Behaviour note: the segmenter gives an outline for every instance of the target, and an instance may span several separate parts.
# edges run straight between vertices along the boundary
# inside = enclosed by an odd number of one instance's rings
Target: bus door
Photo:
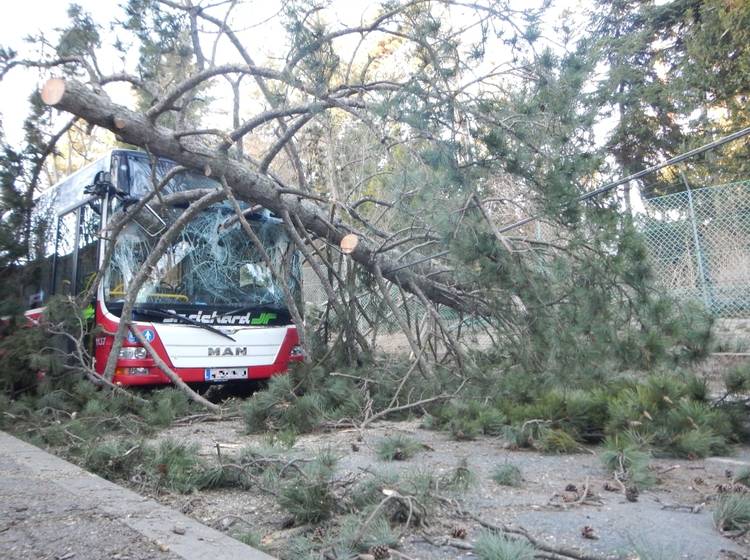
[[[96,205],[86,204],[60,216],[57,221],[56,242],[53,269],[52,293],[58,295],[78,295],[89,289],[98,269],[98,244],[101,226],[101,217]]]

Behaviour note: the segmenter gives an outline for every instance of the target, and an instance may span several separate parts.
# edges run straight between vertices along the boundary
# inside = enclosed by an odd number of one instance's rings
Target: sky
[[[67,10],[70,2],[63,0],[25,0],[12,10],[6,10],[0,20],[0,45],[13,48],[24,56],[32,59],[38,56],[35,46],[24,42],[25,37],[42,32],[53,44],[57,36],[55,30],[68,25]],[[232,23],[234,28],[243,29],[241,36],[259,63],[279,52],[285,52],[278,39],[284,35],[278,24],[275,28],[273,17],[278,11],[279,2],[271,0],[247,0],[247,5],[235,10]],[[20,147],[23,139],[23,123],[29,111],[28,100],[30,93],[41,86],[46,78],[36,69],[14,68],[0,83],[0,116],[6,140],[13,146]],[[368,16],[381,3],[373,0],[333,0],[336,9],[330,11],[339,21],[351,24],[369,20]],[[128,0],[75,0],[79,5],[104,27],[102,34],[106,33],[113,16],[120,16],[123,12],[120,6]],[[547,37],[553,36],[552,27],[564,10],[572,11],[582,23],[585,19],[585,12],[591,0],[554,0],[543,30]],[[111,56],[103,55],[99,60],[103,73],[114,73],[122,71],[122,64],[113,51]],[[117,85],[107,90],[116,102],[128,105],[132,97],[129,86]],[[510,0],[514,8],[521,10],[538,6],[545,0]],[[217,112],[226,120],[231,103],[219,93],[213,105],[226,106],[226,110]],[[599,124],[597,136],[606,136],[609,125],[605,122]],[[642,206],[636,192],[632,194],[635,208]],[[134,63],[138,53],[130,52]],[[234,63],[237,57],[229,55]],[[220,128],[224,125],[211,123]],[[219,61],[222,55],[219,47]],[[356,42],[355,38],[347,39]]]
[[[65,0],[25,0],[12,10],[5,10],[0,21],[0,45],[13,48],[29,58],[36,58],[35,46],[24,43],[24,37],[42,32],[54,43],[57,34],[53,31],[68,24],[67,11],[69,3]],[[44,80],[39,70],[16,67],[0,83],[0,116],[7,141],[12,145],[18,146],[23,138],[22,124],[28,112],[28,98],[30,93],[41,86]],[[247,40],[253,53],[260,53],[261,57],[271,55],[274,48],[280,47],[278,38],[283,34],[265,19],[272,17],[278,9],[279,2],[268,0],[250,0],[245,12],[235,10],[235,25],[245,28],[243,40]],[[85,11],[90,13],[97,22],[106,26],[113,16],[123,14],[120,6],[127,0],[75,0]],[[337,4],[334,16],[345,22],[359,22],[363,15],[375,9],[379,3],[372,0],[333,0]],[[587,2],[583,0],[555,0],[553,13],[557,14],[564,9],[580,10]],[[110,57],[104,56],[100,58],[103,72],[117,72],[123,69],[114,54]],[[543,0],[511,0],[521,9],[538,6]],[[127,103],[127,99],[118,99],[116,90],[114,94],[116,100]]]
[[[46,33],[67,23],[67,2],[58,0],[26,0],[15,4],[14,9],[5,9],[0,20],[0,45],[11,48],[33,59],[34,49],[24,42],[24,38],[41,32]],[[14,68],[0,83],[0,115],[7,140],[13,145],[18,145],[23,137],[22,124],[28,113],[28,98],[31,92],[38,88],[43,82],[37,71],[20,68]],[[78,4],[91,13],[96,19],[104,21],[110,16],[111,5],[116,3],[105,0],[77,0]]]

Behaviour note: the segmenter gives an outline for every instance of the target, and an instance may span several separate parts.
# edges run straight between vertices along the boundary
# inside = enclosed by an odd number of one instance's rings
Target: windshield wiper
[[[134,308],[132,312],[147,316],[153,316],[165,318],[169,318],[204,329],[236,342],[236,339],[216,328],[204,323],[194,320],[182,315],[169,311],[154,309]]]

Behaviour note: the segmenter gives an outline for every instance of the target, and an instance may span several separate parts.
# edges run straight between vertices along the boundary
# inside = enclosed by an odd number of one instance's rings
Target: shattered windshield
[[[274,309],[282,312],[287,307],[281,285],[277,282],[262,255],[243,230],[232,209],[226,202],[204,209],[185,227],[154,267],[138,295],[136,307],[165,309],[209,323],[233,322],[219,320],[228,312],[246,312],[252,309]],[[105,302],[110,311],[117,313],[121,308],[130,283],[158,242],[160,236],[151,236],[139,223],[131,222],[118,236],[105,280]],[[275,270],[282,272],[295,296],[299,293],[300,260],[280,221],[265,211],[247,215],[248,221],[269,255]],[[184,189],[192,175],[203,189],[208,186],[205,178],[187,172],[181,180]],[[171,222],[169,214],[179,209],[163,209],[158,213]],[[246,323],[241,317],[234,322]]]

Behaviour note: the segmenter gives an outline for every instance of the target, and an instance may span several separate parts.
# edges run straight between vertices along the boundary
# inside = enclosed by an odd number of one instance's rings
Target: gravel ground
[[[606,491],[604,485],[608,477],[593,449],[575,455],[553,456],[527,451],[510,451],[499,438],[481,438],[475,441],[454,442],[446,434],[420,429],[417,421],[396,423],[382,422],[362,433],[350,429],[301,436],[289,452],[290,457],[309,457],[318,450],[330,448],[340,457],[337,476],[362,475],[365,469],[393,469],[407,471],[428,470],[435,474],[450,472],[464,457],[479,480],[471,489],[456,497],[465,509],[492,523],[507,523],[522,527],[551,544],[571,546],[618,558],[644,549],[651,554],[642,558],[678,559],[734,559],[750,557],[749,542],[726,539],[713,527],[712,514],[717,485],[727,482],[727,471],[749,463],[750,452],[747,448],[738,449],[734,458],[697,461],[655,459],[652,463],[660,484],[642,493],[636,503],[628,502],[621,493]],[[220,490],[199,493],[191,496],[160,496],[161,500],[216,528],[230,532],[251,529],[263,535],[263,542],[272,547],[284,542],[299,529],[282,529],[288,517],[268,495],[253,491]],[[472,553],[449,545],[439,546],[428,543],[424,536],[438,545],[446,540],[452,527],[459,525],[468,529],[467,541],[472,542],[481,530],[476,523],[459,517],[451,508],[445,507],[422,533],[404,536],[401,546],[404,553],[416,559],[473,558]],[[244,434],[241,422],[237,420],[170,428],[158,436],[197,443],[205,457],[215,457],[217,442],[225,455],[249,445],[262,445],[265,441],[262,437]],[[425,450],[408,461],[384,463],[376,458],[373,447],[380,437],[399,432],[407,434],[425,445]],[[525,482],[518,488],[500,487],[489,478],[493,467],[506,461],[516,464],[522,471]],[[562,497],[569,483],[593,493],[593,498],[582,504],[566,503]],[[592,528],[597,539],[584,539],[580,533],[584,525]],[[687,511],[683,506],[693,507],[695,512]]]

